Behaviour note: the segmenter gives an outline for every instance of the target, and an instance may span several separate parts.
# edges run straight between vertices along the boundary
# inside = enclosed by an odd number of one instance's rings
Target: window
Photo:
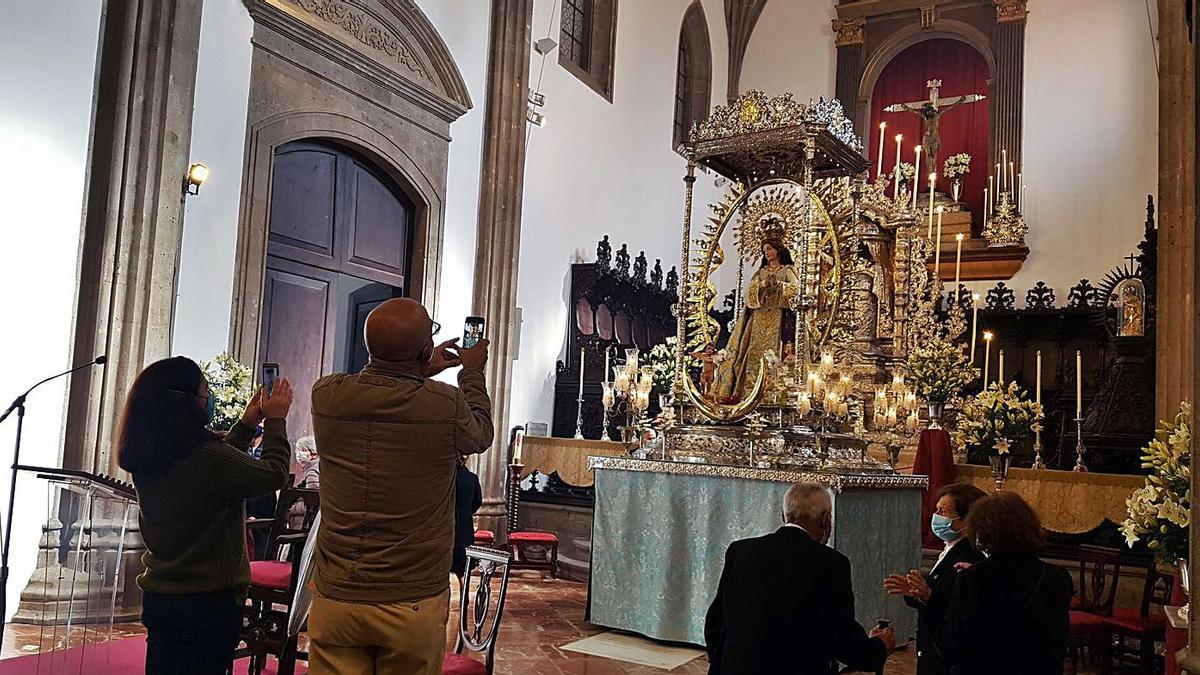
[[[612,98],[617,0],[561,0],[561,17],[559,47],[559,64],[565,68],[590,87],[611,102]]]
[[[678,150],[682,144],[688,141],[693,124],[704,120],[708,115],[711,96],[711,52],[707,24],[701,4],[695,0],[685,14],[680,34],[677,67],[672,145]]]

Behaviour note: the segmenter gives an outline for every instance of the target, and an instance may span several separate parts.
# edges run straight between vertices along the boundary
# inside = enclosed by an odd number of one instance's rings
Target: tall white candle
[[[1013,197],[1016,197],[1015,166],[1014,162],[1010,160],[1008,167],[1009,172],[1008,183],[1009,190],[1013,192]]]
[[[1003,349],[1000,349],[998,353],[999,354],[998,369],[998,382],[1002,387],[1004,383],[1004,359],[1005,355]]]
[[[1082,416],[1082,367],[1081,350],[1076,350],[1076,377],[1077,381],[1076,404],[1076,418],[1081,420]]]
[[[956,236],[956,250],[955,273],[954,281],[955,303],[957,306],[958,302],[958,290],[960,282],[961,272],[961,264],[962,244],[965,236],[961,233],[957,233]]]
[[[937,220],[935,246],[935,262],[934,269],[935,277],[940,279],[940,254],[942,239],[942,223],[944,207],[938,207],[937,212]]]
[[[934,200],[936,188],[936,183],[937,173],[929,173],[929,214],[928,218],[929,222],[927,237],[927,239],[932,237],[932,230],[934,210]]]
[[[917,181],[919,180],[921,159],[922,145],[916,145],[914,150],[915,154],[915,161],[913,179],[913,184],[912,207],[914,211],[918,208],[918,203],[917,199],[919,191]]]
[[[602,380],[605,381],[609,381],[610,373],[610,365],[611,347],[607,347],[605,350],[605,365]]]
[[[987,388],[990,365],[990,347],[993,336],[990,331],[984,331],[985,351],[985,361],[983,373],[983,384],[985,390]]]
[[[1042,354],[1039,349],[1036,353],[1036,387],[1035,402],[1039,404],[1041,403],[1041,397],[1042,383],[1041,379],[1042,371]]]
[[[1005,187],[1007,184],[1005,172],[1008,168],[1007,152],[1005,148],[1002,152],[1002,159],[1000,165],[1000,193],[1004,192]]]
[[[900,171],[901,157],[902,141],[903,137],[901,133],[895,136],[896,146],[896,159],[894,169],[894,178],[893,199],[898,199],[900,194],[899,189]]]
[[[990,209],[989,195],[989,191],[986,187],[984,190],[984,206],[982,220],[983,218],[983,227],[986,228],[987,222],[988,213]]]
[[[978,314],[978,308],[980,296],[978,293],[972,293],[972,301],[973,305],[971,329],[970,363],[973,368],[976,351],[977,320]]]
[[[1001,164],[997,163],[995,166],[996,188],[995,194],[998,196],[1003,190],[1003,175],[1001,172]]]
[[[584,348],[581,348],[580,357],[580,367],[579,382],[578,399],[582,400],[583,396],[584,379],[585,355]]]
[[[885,137],[886,122],[881,122],[879,126],[880,134],[879,133],[878,152],[878,157],[876,177],[877,181],[882,175],[883,157],[884,153]]]
[[[1015,196],[1015,207],[1017,211],[1020,211],[1020,207],[1023,203],[1023,195],[1022,174],[1018,172],[1016,180],[1016,187],[1017,193]]]
[[[988,188],[985,189],[985,214],[992,211],[995,198],[994,176],[990,175],[988,179]]]

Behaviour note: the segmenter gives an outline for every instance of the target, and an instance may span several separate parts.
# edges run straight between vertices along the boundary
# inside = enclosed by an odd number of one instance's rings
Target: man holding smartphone
[[[392,299],[380,305],[366,318],[365,337],[370,360],[360,373],[330,375],[315,383],[312,396],[313,429],[322,455],[322,522],[315,545],[315,594],[309,620],[311,673],[441,674],[449,603],[448,574],[453,546],[456,469],[460,456],[484,452],[493,441],[493,426],[484,375],[489,343],[485,338],[470,348],[456,348],[457,338],[435,345],[433,338],[439,328],[420,304],[410,299]],[[429,378],[455,365],[461,367],[457,388]]]

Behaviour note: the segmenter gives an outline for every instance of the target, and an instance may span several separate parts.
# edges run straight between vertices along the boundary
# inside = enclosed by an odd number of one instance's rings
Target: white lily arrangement
[[[653,391],[659,395],[670,393],[674,384],[677,341],[676,337],[668,337],[664,343],[654,346],[650,351],[647,357],[647,363],[652,369]]]
[[[226,351],[200,364],[209,385],[209,389],[215,400],[215,415],[210,427],[217,431],[228,431],[240,419],[254,392],[252,372],[250,368],[240,363]]]
[[[1146,478],[1144,486],[1133,493],[1126,501],[1128,516],[1120,528],[1130,547],[1142,540],[1161,562],[1170,563],[1188,556],[1188,534],[1190,522],[1190,499],[1191,407],[1188,402],[1183,402],[1173,422],[1161,421],[1154,439],[1143,449],[1142,466],[1153,471]]]
[[[957,395],[963,388],[977,377],[977,371],[971,367],[963,350],[962,346],[938,333],[934,335],[911,351],[907,363],[908,369],[907,380],[912,383],[915,394],[926,401],[945,402]]]
[[[951,180],[962,177],[970,172],[970,168],[971,156],[967,153],[959,153],[946,159],[943,166],[943,176]]]
[[[955,438],[956,442],[967,449],[969,460],[980,461],[981,456],[997,454],[1009,454],[1013,448],[1031,434],[1042,429],[1043,409],[1041,404],[1029,400],[1015,381],[1006,387],[994,382],[984,390],[966,400],[959,415]]]

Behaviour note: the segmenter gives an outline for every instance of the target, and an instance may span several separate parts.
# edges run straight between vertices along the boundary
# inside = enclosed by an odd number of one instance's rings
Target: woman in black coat
[[[938,493],[931,525],[932,532],[945,543],[944,549],[927,576],[913,569],[907,575],[895,574],[884,579],[884,587],[890,595],[903,595],[906,603],[918,611],[917,652],[917,675],[945,675],[950,672],[934,639],[944,620],[960,570],[984,559],[965,535],[965,521],[972,507],[977,501],[986,497],[986,493],[969,483],[953,483],[943,487]]]
[[[967,519],[967,535],[987,558],[959,574],[945,619],[936,641],[952,673],[978,675],[1061,675],[1068,650],[1069,632],[1069,604],[1074,592],[1072,579],[1066,570],[1042,561],[1036,556],[1043,534],[1037,515],[1021,497],[1012,492],[1000,492],[976,502]]]

